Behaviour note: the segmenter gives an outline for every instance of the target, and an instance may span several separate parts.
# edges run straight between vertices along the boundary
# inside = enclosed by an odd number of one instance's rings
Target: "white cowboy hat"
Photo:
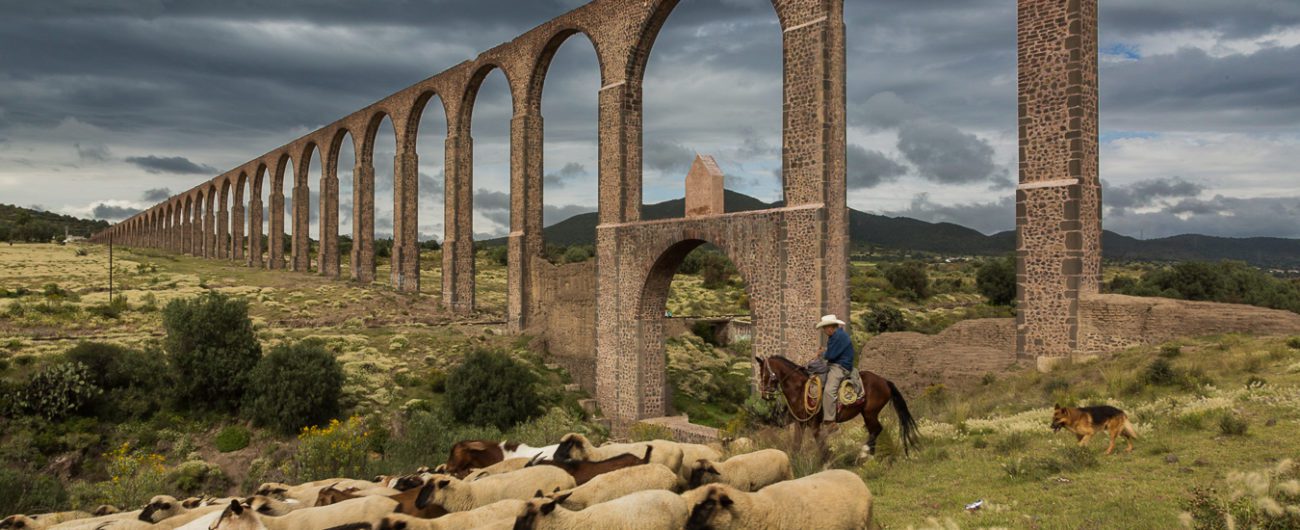
[[[832,325],[844,326],[845,322],[837,319],[836,315],[830,314],[822,317],[815,327],[819,329]]]

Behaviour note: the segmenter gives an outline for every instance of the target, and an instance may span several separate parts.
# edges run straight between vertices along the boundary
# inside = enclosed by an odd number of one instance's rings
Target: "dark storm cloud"
[[[1271,0],[1235,0],[1228,2],[1193,2],[1186,0],[1121,0],[1106,2],[1099,11],[1100,23],[1106,30],[1124,34],[1147,33],[1162,31],[1173,31],[1198,28],[1223,32],[1227,37],[1240,38],[1256,37],[1278,28],[1300,24],[1300,3]]]
[[[1123,216],[1110,216],[1102,221],[1106,229],[1133,236],[1140,235],[1149,238],[1194,233],[1231,237],[1243,237],[1260,236],[1267,237],[1300,238],[1300,225],[1294,221],[1300,217],[1300,197],[1233,198],[1220,195],[1207,200],[1185,199],[1155,212],[1141,213],[1129,213]]]
[[[994,177],[998,169],[993,160],[994,150],[988,142],[972,134],[963,132],[953,126],[929,121],[915,121],[904,124],[899,130],[898,149],[917,169],[920,176],[935,182],[955,184],[985,181]]]
[[[872,188],[882,183],[896,180],[907,172],[907,168],[877,150],[869,150],[859,145],[851,144],[847,148],[847,185],[850,190]]]
[[[117,220],[129,217],[141,212],[142,210],[135,208],[114,206],[101,203],[96,205],[92,210],[92,215],[94,219]]]
[[[152,189],[145,190],[142,195],[142,200],[153,203],[164,201],[168,199],[173,195],[169,188],[150,188]]]
[[[445,184],[445,175],[441,171],[436,177],[423,173],[419,173],[419,193],[422,197],[435,198],[443,197]]]
[[[473,200],[473,211],[499,226],[500,232],[494,232],[494,237],[502,235],[509,230],[510,222],[510,198],[508,193],[488,190],[479,188],[475,193]]]
[[[124,160],[141,168],[150,173],[192,174],[205,175],[218,173],[219,171],[212,167],[195,163],[184,157],[159,157],[151,155],[143,157],[128,157]]]
[[[1123,215],[1128,209],[1152,206],[1156,201],[1194,197],[1204,192],[1204,187],[1199,184],[1187,181],[1180,177],[1167,177],[1169,178],[1149,179],[1122,186],[1113,186],[1103,181],[1104,188],[1103,193],[1105,206],[1111,209],[1111,215]]]
[[[569,162],[556,172],[544,175],[544,186],[564,187],[565,183],[574,179],[588,175],[588,172],[585,166],[576,162]]]
[[[81,163],[94,162],[102,162],[106,161],[110,158],[110,154],[106,146],[98,145],[93,145],[84,146],[79,143],[74,143],[74,147]]]
[[[689,169],[695,157],[696,153],[679,144],[661,141],[648,142],[644,147],[644,153],[643,157],[645,166],[650,169],[666,172],[685,172]]]

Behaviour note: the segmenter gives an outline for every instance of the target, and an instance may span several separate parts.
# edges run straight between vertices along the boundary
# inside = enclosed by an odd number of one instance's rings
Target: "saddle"
[[[808,411],[820,412],[823,390],[829,367],[824,360],[819,359],[812,362],[807,368],[810,375],[804,386],[804,400]],[[858,404],[865,400],[865,394],[859,372],[853,369],[841,383],[835,394],[837,398],[835,403],[837,411],[843,407]]]

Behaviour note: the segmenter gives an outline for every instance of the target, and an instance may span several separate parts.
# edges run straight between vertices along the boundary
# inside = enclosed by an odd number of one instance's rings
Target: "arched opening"
[[[446,239],[444,218],[445,208],[445,158],[448,127],[444,100],[438,94],[427,93],[417,100],[411,120],[416,138],[415,146],[418,162],[417,192],[418,196],[417,227],[419,246],[420,292],[440,297],[442,289],[442,256],[441,243]]]
[[[725,175],[725,188],[751,198],[725,193],[726,211],[758,210],[782,199],[782,148],[783,114],[782,30],[770,0],[737,0],[726,2],[732,10],[719,17],[717,6],[708,2],[676,2],[659,30],[646,63],[643,84],[642,219],[682,217],[685,179],[696,154],[712,155]]]
[[[219,204],[215,197],[218,190],[215,184],[209,182],[204,186],[203,215],[202,219],[203,227],[203,249],[202,256],[209,259],[215,259],[217,255],[217,222],[219,218],[217,210]]]
[[[248,198],[252,196],[249,191],[250,180],[246,172],[241,171],[235,183],[232,200],[232,213],[230,221],[232,233],[231,238],[232,259],[238,262],[244,261],[247,257],[246,227],[248,212]]]
[[[320,149],[316,144],[309,144],[304,155],[299,161],[307,166],[299,169],[301,176],[297,178],[296,186],[302,189],[294,191],[306,197],[305,213],[306,217],[305,222],[295,222],[295,230],[302,229],[298,240],[300,244],[306,243],[300,251],[305,255],[299,260],[302,265],[300,272],[308,272],[319,269],[319,239],[311,239],[311,234],[319,234],[320,192],[319,180],[323,174]],[[314,186],[311,184],[314,180],[318,184]],[[295,210],[294,215],[299,215]]]
[[[251,256],[254,266],[269,268],[270,264],[267,256],[270,241],[269,234],[270,219],[272,210],[270,201],[272,186],[269,167],[260,166],[254,184],[254,196],[258,197],[260,209],[256,218],[250,218],[250,230],[252,230],[253,224],[257,224],[256,230],[258,241],[255,255]],[[250,252],[253,251],[250,243]]]
[[[582,32],[569,32],[555,37],[538,64],[540,89],[540,111],[544,118],[542,204],[542,226],[552,228],[543,231],[543,246],[546,259],[555,264],[583,262],[594,258],[595,214],[573,219],[580,215],[596,212],[598,204],[598,174],[599,154],[598,97],[601,84],[600,64],[591,40]]]
[[[355,203],[356,158],[355,140],[351,132],[345,130],[335,138],[333,151],[336,161],[338,183],[337,228],[337,256],[341,278],[351,278],[351,255],[355,241],[353,236],[355,217],[353,212]]]
[[[223,178],[220,184],[217,206],[218,210],[216,215],[217,231],[217,250],[216,257],[224,260],[231,258],[231,226],[230,222],[231,210],[231,196],[232,186],[229,178]]]
[[[280,163],[273,181],[273,194],[279,196],[279,200],[272,199],[272,208],[267,209],[271,211],[272,223],[268,236],[269,244],[268,249],[275,248],[275,253],[268,252],[268,256],[274,256],[272,269],[284,269],[288,267],[287,260],[291,258],[293,230],[293,188],[295,169],[294,161],[288,155],[284,155]]]
[[[395,128],[390,117],[384,114],[375,126],[368,142],[370,149],[374,171],[373,217],[375,282],[384,285],[393,285],[392,274],[392,254],[394,238],[395,217],[394,192],[394,160],[397,142]]]
[[[479,72],[471,83],[466,99],[473,141],[473,168],[469,182],[473,190],[472,209],[472,226],[476,252],[474,277],[476,310],[496,316],[504,316],[506,311],[509,256],[506,236],[511,230],[511,173],[510,128],[513,108],[509,82],[499,68],[490,66]]]
[[[648,369],[646,377],[663,377],[664,409],[668,415],[685,414],[694,423],[721,428],[738,413],[752,390],[754,347],[753,335],[754,325],[748,306],[749,292],[741,272],[724,251],[702,239],[688,239],[672,245],[660,255],[648,273],[641,295],[641,305],[638,315],[644,361],[648,367],[662,366],[662,370]],[[700,288],[701,275],[718,284],[705,289]],[[719,300],[713,291],[734,292],[728,300]],[[698,305],[699,298],[706,300],[705,305]]]

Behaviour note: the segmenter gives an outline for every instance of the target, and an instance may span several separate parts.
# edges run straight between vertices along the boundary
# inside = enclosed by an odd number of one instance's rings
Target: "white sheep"
[[[559,446],[557,444],[541,447],[532,447],[521,443],[513,442],[502,442],[501,445],[503,457],[503,461],[516,458],[533,459],[539,458],[544,459],[553,459],[555,452]]]
[[[682,451],[682,462],[678,471],[679,479],[679,486],[684,490],[689,483],[692,464],[702,459],[717,461],[722,458],[722,454],[717,450],[712,447],[703,444],[681,443],[677,444]]]
[[[113,520],[105,521],[90,527],[105,530],[139,530],[143,529],[158,530],[169,530],[183,528],[189,529],[194,528],[207,528],[202,521],[212,522],[222,510],[223,506],[213,505],[211,506],[202,506],[172,515],[156,523],[151,523],[145,518],[146,512],[141,510],[138,517],[131,519],[120,518]],[[79,530],[82,527],[75,527]]]
[[[665,466],[653,463],[624,468],[600,475],[580,486],[548,495],[548,497],[558,500],[564,508],[576,511],[633,493],[648,490],[673,490],[678,484],[679,477]]]
[[[687,522],[688,506],[681,496],[665,490],[647,490],[634,493],[577,511],[573,511],[560,506],[558,500],[542,498],[530,500],[514,525],[514,530],[637,530],[682,528]]]
[[[0,521],[0,529],[43,530],[64,523],[89,519],[91,514],[81,511],[68,511],[33,515],[12,515]]]
[[[201,505],[201,499],[180,501],[169,495],[158,495],[151,498],[140,513],[139,520],[151,523],[156,523],[172,517],[187,513]]]
[[[237,501],[232,503],[220,512],[219,516],[207,529],[212,530],[279,530],[322,529],[339,527],[368,528],[373,524],[377,524],[385,516],[393,513],[398,504],[397,501],[381,496],[370,496],[349,500],[323,507],[316,507],[292,511],[286,515],[278,517],[261,516]]]
[[[865,530],[871,527],[872,497],[865,483],[854,473],[843,470],[829,470],[799,479],[776,483],[751,494],[724,484],[713,484],[686,492],[681,496],[690,507],[690,515],[685,528],[718,530],[737,529],[792,528],[816,528],[822,530]]]
[[[490,476],[471,482],[463,481],[447,475],[436,475],[429,480],[434,486],[432,493],[432,502],[450,512],[467,511],[506,499],[528,499],[534,497],[539,491],[543,494],[575,487],[575,482],[572,476],[562,469],[554,466],[534,466],[506,474]]]
[[[532,459],[520,457],[507,459],[487,467],[475,471],[466,476],[464,480],[469,481],[477,480],[488,476],[499,475],[523,469]]]
[[[515,499],[507,499],[468,511],[451,513],[435,519],[424,519],[402,514],[395,514],[387,516],[377,525],[376,530],[450,530],[479,528],[504,520],[512,526],[516,517],[524,508],[526,501]]]
[[[719,483],[726,484],[746,492],[756,491],[766,486],[793,478],[793,473],[789,457],[785,452],[775,449],[766,449],[758,451],[734,456],[722,462],[708,459],[700,459],[693,462],[688,468],[688,488],[695,488],[711,483]]]
[[[624,454],[645,455],[647,447],[654,447],[649,462],[663,465],[678,474],[682,465],[683,452],[678,443],[662,440],[655,440],[647,442],[623,443],[611,443],[596,447],[586,437],[578,433],[569,433],[562,438],[555,455],[555,459],[561,461],[575,460],[596,461],[603,460]]]
[[[257,495],[248,498],[243,501],[251,510],[264,516],[280,516],[285,515],[293,511],[310,507],[303,504],[292,500],[284,501],[261,495]]]

